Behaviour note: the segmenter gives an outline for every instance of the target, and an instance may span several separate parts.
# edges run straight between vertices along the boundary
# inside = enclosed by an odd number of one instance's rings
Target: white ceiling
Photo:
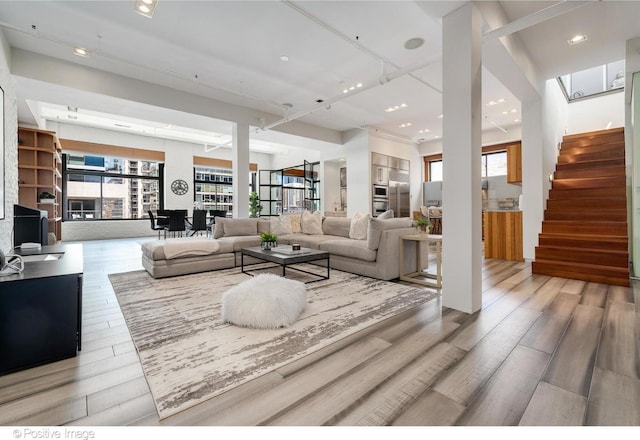
[[[402,138],[425,141],[441,135],[442,81],[442,16],[467,2],[456,1],[298,1],[160,1],[151,20],[133,12],[134,0],[120,1],[0,1],[0,24],[11,47],[241,106],[275,116],[271,120],[293,116],[306,123],[339,131],[368,126]],[[625,58],[625,40],[640,36],[640,1],[571,2],[571,11],[538,23],[538,12],[565,2],[521,1],[498,1],[508,22],[523,29],[514,34],[521,41],[541,80]],[[82,92],[18,77],[19,121],[34,124],[33,113],[61,110],[57,117],[67,118],[66,106],[83,102],[79,112],[96,117],[105,112],[153,122],[148,126],[157,129],[170,124],[181,127],[228,135],[232,124],[165,108],[156,108],[103,95],[84,100],[76,99]],[[520,104],[517,91],[509,92],[492,74],[500,65],[483,69],[483,129],[518,126]],[[287,139],[270,137],[257,131],[251,136],[272,145],[262,147],[275,149]],[[415,51],[403,48],[406,39],[421,37],[426,43]],[[588,41],[571,47],[565,42],[576,33],[587,33]],[[72,54],[75,45],[87,48],[91,54],[84,58]],[[386,82],[380,79],[405,70],[410,72]],[[384,109],[405,103],[406,107],[387,113]],[[342,91],[359,83],[363,84],[346,94]],[[486,103],[504,100],[490,107]]]

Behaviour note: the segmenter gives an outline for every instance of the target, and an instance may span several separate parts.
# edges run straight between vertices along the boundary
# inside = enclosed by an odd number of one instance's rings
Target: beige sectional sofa
[[[186,251],[168,259],[163,249],[170,240],[156,240],[143,245],[142,263],[146,270],[155,278],[240,266],[240,254],[242,248],[260,245],[260,233],[269,231],[277,234],[279,246],[297,243],[305,247],[327,251],[331,254],[330,265],[334,269],[385,280],[399,278],[399,269],[400,235],[416,233],[410,218],[366,219],[358,221],[360,231],[354,230],[355,222],[350,218],[331,217],[310,219],[307,214],[297,214],[298,218],[304,216],[300,224],[288,216],[253,219],[235,219],[217,218],[212,238],[218,245],[218,250],[208,253],[202,247],[211,244],[206,242],[201,246],[194,244],[194,255]],[[408,271],[415,270],[416,259],[415,252],[405,250],[404,260]],[[182,240],[213,240],[204,238],[188,238]]]

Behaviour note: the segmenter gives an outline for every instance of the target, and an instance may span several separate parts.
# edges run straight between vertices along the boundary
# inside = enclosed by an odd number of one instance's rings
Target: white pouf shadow
[[[239,284],[225,292],[222,296],[222,321],[244,327],[263,329],[274,329],[282,327],[288,327],[293,324],[304,310],[307,302],[305,284],[299,281],[291,280],[272,274],[260,274]]]

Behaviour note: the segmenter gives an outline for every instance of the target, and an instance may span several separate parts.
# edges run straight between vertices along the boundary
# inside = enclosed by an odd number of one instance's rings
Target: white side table
[[[435,287],[439,289],[442,287],[441,262],[441,254],[442,236],[430,234],[412,234],[410,235],[404,235],[400,237],[400,257],[399,262],[400,266],[400,279],[406,281],[420,284],[431,287]],[[421,242],[435,242],[436,246],[436,274],[431,274],[422,271],[423,268],[421,254]],[[403,273],[404,267],[404,245],[406,241],[411,241],[415,242],[417,268],[415,272]],[[427,250],[427,265],[423,267],[428,267],[428,247]],[[424,279],[425,278],[435,279],[435,282]]]

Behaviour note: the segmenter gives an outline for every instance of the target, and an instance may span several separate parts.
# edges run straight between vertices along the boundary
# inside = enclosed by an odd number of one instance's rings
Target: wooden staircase
[[[533,273],[629,287],[629,262],[624,138],[623,128],[608,130],[565,136],[562,143],[539,238],[539,245],[536,249],[532,269]]]

